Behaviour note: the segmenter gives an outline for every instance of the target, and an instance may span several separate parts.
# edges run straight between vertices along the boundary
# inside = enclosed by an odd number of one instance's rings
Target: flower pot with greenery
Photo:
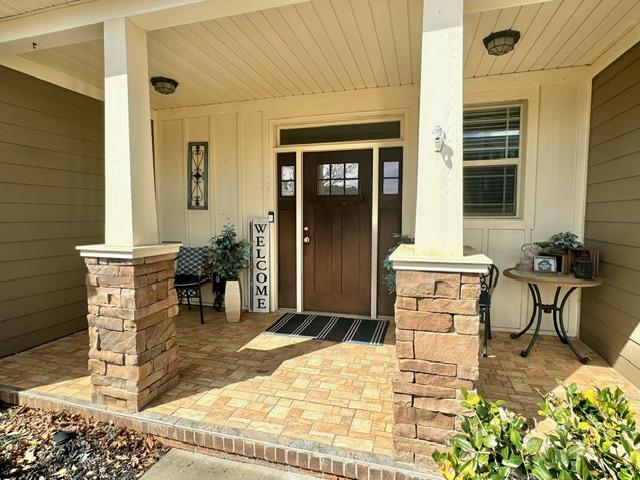
[[[213,272],[221,277],[222,281],[225,285],[225,292],[224,299],[227,322],[239,322],[241,311],[241,297],[240,272],[249,266],[250,246],[246,240],[238,240],[234,225],[226,224],[220,234],[211,238],[208,247],[208,260]]]
[[[398,243],[389,249],[383,263],[383,266],[386,272],[384,276],[384,282],[387,287],[390,294],[395,296],[396,292],[396,273],[393,267],[393,265],[390,259],[391,254],[402,244],[414,244],[414,238],[410,236],[401,234],[397,234],[393,233],[393,238],[397,239]]]
[[[569,252],[581,246],[577,236],[573,232],[562,232],[552,235],[547,241],[537,242],[534,244],[541,249],[541,253],[548,256],[556,257],[557,261],[558,271],[564,273],[570,273],[572,266],[569,257]]]

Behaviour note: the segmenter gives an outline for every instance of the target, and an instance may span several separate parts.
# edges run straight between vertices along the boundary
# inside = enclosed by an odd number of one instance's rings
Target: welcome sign
[[[269,246],[270,242],[269,233],[269,221],[265,218],[254,218],[250,220],[250,235],[252,259],[251,264],[251,312],[267,313],[270,311],[269,266]]]

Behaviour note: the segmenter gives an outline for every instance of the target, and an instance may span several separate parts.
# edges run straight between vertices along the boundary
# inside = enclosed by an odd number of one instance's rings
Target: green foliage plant
[[[548,393],[541,404],[539,413],[552,421],[554,428],[543,438],[528,433],[526,418],[509,411],[502,400],[493,402],[463,390],[463,404],[471,413],[461,418],[462,432],[449,441],[450,452],[434,452],[433,457],[439,467],[442,477],[447,480],[498,479],[556,480],[640,480],[640,437],[627,399],[619,388],[612,392],[609,388],[579,390],[574,383],[562,388],[562,394]]]
[[[393,234],[393,238],[398,239],[398,243],[388,250],[383,263],[383,266],[386,272],[384,276],[384,282],[387,287],[390,294],[394,295],[396,291],[396,277],[395,270],[393,269],[393,265],[390,260],[390,256],[396,249],[399,245],[404,244],[414,244],[414,238],[408,235],[398,234]]]
[[[250,255],[250,244],[245,240],[237,240],[237,235],[234,227],[230,224],[226,224],[219,235],[212,237],[209,242],[207,253],[207,258],[212,271],[219,275],[222,279],[231,281],[238,280],[241,271],[248,267]]]
[[[537,242],[535,243],[547,253],[557,252],[561,252],[580,247],[581,245],[576,234],[568,231],[566,232],[561,232],[551,235],[547,241]]]

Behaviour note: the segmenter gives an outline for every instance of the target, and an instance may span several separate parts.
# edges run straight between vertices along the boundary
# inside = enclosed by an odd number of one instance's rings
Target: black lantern
[[[490,55],[501,56],[513,50],[520,37],[520,32],[515,30],[510,29],[497,32],[493,32],[482,40],[487,50]]]
[[[168,95],[174,93],[178,85],[178,82],[170,78],[158,76],[159,77],[152,77],[150,80],[152,85],[156,91],[164,95]]]
[[[590,256],[589,251],[581,250],[576,258],[574,263],[574,267],[575,277],[579,279],[589,280],[593,280],[593,263]]]

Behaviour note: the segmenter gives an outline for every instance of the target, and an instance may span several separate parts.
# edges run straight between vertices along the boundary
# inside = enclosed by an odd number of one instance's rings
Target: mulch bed
[[[11,407],[0,403],[0,480],[94,479],[107,480],[130,480],[139,478],[168,450],[152,436],[101,422],[97,422],[69,412],[50,412],[24,407]],[[57,445],[53,435],[60,431],[71,432],[70,439]]]

